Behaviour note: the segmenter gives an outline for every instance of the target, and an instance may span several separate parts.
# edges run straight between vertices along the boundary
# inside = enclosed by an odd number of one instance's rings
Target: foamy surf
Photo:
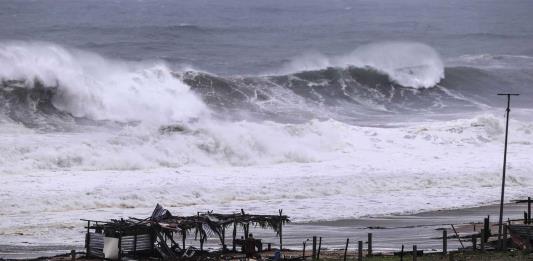
[[[401,127],[382,128],[376,127],[358,127],[335,121],[314,121],[307,124],[237,123],[227,126],[196,126],[194,131],[188,134],[161,134],[156,131],[124,130],[117,133],[88,133],[37,135],[31,133],[3,135],[1,146],[9,149],[1,153],[4,191],[0,196],[2,233],[14,243],[35,242],[43,236],[50,237],[50,242],[77,237],[74,219],[86,217],[97,218],[109,216],[142,216],[149,212],[155,201],[164,204],[178,214],[193,214],[200,210],[234,211],[244,208],[254,212],[269,213],[274,208],[283,208],[296,221],[331,220],[481,205],[497,202],[499,193],[501,161],[501,144],[503,140],[503,118],[492,115],[482,115],[475,118],[441,122],[423,122]],[[508,199],[524,196],[533,186],[529,156],[533,149],[531,142],[533,126],[530,122],[512,121],[509,157]],[[14,236],[19,231],[25,231],[29,227],[21,217],[31,212],[45,213],[47,218],[35,221],[24,237]],[[57,231],[54,236],[48,235],[49,231]]]
[[[387,43],[364,46],[345,56],[327,59],[316,67],[298,65],[298,71],[275,75],[222,76],[206,72],[173,70],[168,64],[158,61],[129,61],[107,58],[97,54],[49,43],[33,42],[8,42],[0,45],[1,110],[0,125],[0,171],[5,192],[0,195],[0,235],[11,243],[34,242],[43,237],[53,241],[76,237],[75,220],[92,215],[104,219],[110,216],[142,216],[158,202],[172,208],[174,213],[192,214],[199,210],[215,210],[230,212],[242,208],[267,213],[273,208],[283,208],[297,221],[329,220],[470,206],[495,202],[498,197],[503,118],[494,113],[493,100],[478,97],[479,92],[492,87],[474,85],[470,82],[492,83],[498,77],[478,68],[444,68],[438,54],[428,46],[414,43]],[[521,196],[533,187],[528,156],[533,150],[531,139],[533,128],[529,114],[523,111],[521,119],[511,121],[511,139],[509,183],[512,188],[508,198]],[[47,217],[26,225],[21,217],[36,210]]]

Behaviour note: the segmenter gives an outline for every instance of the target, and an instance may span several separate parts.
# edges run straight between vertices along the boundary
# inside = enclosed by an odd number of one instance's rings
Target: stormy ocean
[[[274,215],[280,208],[296,222],[335,220],[487,205],[499,202],[501,178],[506,100],[496,93],[513,91],[522,95],[512,99],[506,200],[521,198],[533,190],[533,34],[532,1],[338,0],[171,1],[167,0],[4,0],[0,2],[0,238],[3,245],[84,243],[80,218],[102,219],[148,215],[157,202],[178,214],[192,214],[206,210],[229,212],[243,210]]]

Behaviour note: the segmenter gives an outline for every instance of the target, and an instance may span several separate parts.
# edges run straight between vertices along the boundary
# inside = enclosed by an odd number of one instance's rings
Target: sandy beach
[[[409,250],[415,243],[419,249],[429,252],[434,252],[442,249],[442,228],[450,229],[452,223],[459,229],[462,225],[474,223],[482,223],[483,219],[489,215],[491,223],[497,223],[499,205],[491,205],[479,207],[426,212],[409,215],[394,215],[382,217],[372,217],[357,219],[348,219],[333,221],[326,221],[303,223],[294,223],[284,226],[284,246],[290,249],[302,249],[302,243],[307,239],[312,239],[312,236],[323,237],[322,243],[323,249],[343,249],[347,238],[350,238],[350,248],[355,250],[357,241],[362,240],[366,242],[368,232],[373,234],[374,252],[391,252],[399,250],[403,244]],[[41,257],[67,253],[71,250],[84,251],[82,244],[47,245],[43,241],[42,245],[0,245],[0,258],[9,259],[21,259]],[[516,219],[523,217],[523,211],[527,209],[527,204],[506,204],[505,209],[505,218]],[[261,238],[265,244],[271,242],[274,248],[278,246],[279,240],[272,232],[254,228],[250,228],[256,238]],[[449,239],[448,243],[450,251],[461,246],[457,239]],[[206,245],[207,248],[217,248],[216,239],[209,239]],[[82,228],[84,224],[80,220],[80,242],[83,238]],[[464,246],[469,246],[471,241],[466,241]],[[458,233],[468,232],[463,229]],[[197,244],[193,242],[188,243]]]

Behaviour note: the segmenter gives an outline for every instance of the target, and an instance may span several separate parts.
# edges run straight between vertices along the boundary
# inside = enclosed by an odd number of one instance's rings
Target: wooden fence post
[[[506,224],[504,224],[503,227],[503,235],[502,250],[505,251],[507,250],[507,246],[508,232],[508,228]]]
[[[346,261],[347,256],[347,252],[349,243],[349,238],[347,238],[346,243],[346,245],[344,253],[343,260]]]
[[[320,237],[319,240],[317,255],[317,260],[321,259],[320,258],[321,246],[322,241],[322,237]]]
[[[476,235],[472,235],[472,247],[473,251],[476,251],[477,249],[477,237]]]
[[[358,259],[356,260],[361,261],[363,260],[363,241],[358,241]]]
[[[313,236],[312,243],[313,243],[312,250],[312,260],[316,260],[317,246],[317,237],[315,236]]]
[[[305,260],[305,253],[306,247],[306,243],[308,240],[308,239],[304,241],[303,242],[303,246],[302,255],[302,259]]]
[[[413,245],[413,256],[412,254],[413,261],[417,261],[417,245]]]
[[[445,228],[443,231],[443,254],[446,255],[447,253],[447,231]]]
[[[74,261],[76,260],[76,251],[75,250],[71,250],[71,260]]]
[[[490,221],[489,217],[485,218],[484,221],[484,226],[483,231],[484,235],[483,240],[484,238],[484,243],[486,243],[491,232],[490,231]]]
[[[373,252],[372,247],[373,249],[372,243],[373,235],[372,233],[368,233],[368,246],[367,255],[370,256],[372,255],[372,250]]]
[[[485,238],[486,236],[484,228],[481,232],[480,248],[481,251],[484,251],[485,249],[485,240],[486,240]]]

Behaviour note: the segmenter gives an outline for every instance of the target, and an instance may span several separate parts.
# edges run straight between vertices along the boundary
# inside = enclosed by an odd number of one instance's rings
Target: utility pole
[[[501,198],[500,205],[499,220],[498,239],[499,249],[503,249],[503,242],[501,239],[502,235],[503,215],[504,193],[505,186],[506,170],[507,151],[508,137],[509,116],[510,112],[510,102],[511,96],[517,96],[520,94],[505,93],[501,93],[497,95],[507,96],[506,122],[505,139],[504,151],[503,170],[502,179]]]

